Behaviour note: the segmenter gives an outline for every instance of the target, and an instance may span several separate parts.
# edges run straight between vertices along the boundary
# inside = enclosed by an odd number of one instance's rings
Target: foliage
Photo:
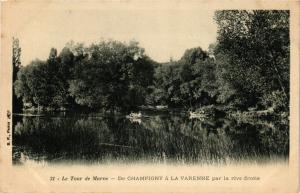
[[[94,44],[87,48],[87,56],[75,65],[74,72],[74,79],[70,80],[70,85],[69,92],[75,99],[78,104],[85,105],[92,107],[111,109],[120,108],[125,109],[133,108],[144,103],[147,87],[152,84],[153,69],[154,69],[152,62],[148,57],[144,55],[144,50],[138,46],[137,42],[131,42],[127,45],[120,42],[114,41],[105,42],[103,41],[98,44]]]
[[[281,91],[275,90],[277,91],[273,91],[271,94],[267,94],[263,95],[262,99],[261,100],[262,105],[266,108],[270,108],[277,112],[285,111],[287,110],[286,101],[285,97],[283,92]]]
[[[216,11],[214,18],[218,26],[217,41],[209,46],[208,52],[199,47],[187,49],[180,60],[159,64],[149,58],[137,42],[124,43],[116,41],[102,41],[89,46],[79,43],[69,42],[58,55],[56,48],[51,50],[47,61],[34,61],[30,64],[20,69],[15,82],[15,91],[18,97],[22,98],[24,102],[29,102],[36,106],[42,106],[54,108],[79,106],[95,109],[130,111],[135,110],[140,106],[166,105],[170,107],[183,108],[193,110],[210,105],[218,105],[230,110],[247,110],[251,108],[259,110],[272,107],[277,111],[287,111],[289,100],[289,64],[290,60],[289,21],[289,11],[273,11],[259,10],[250,11],[240,10]]]
[[[12,79],[14,83],[15,82],[17,78],[17,74],[21,67],[21,49],[19,43],[19,39],[17,38],[13,38],[12,49],[12,65],[13,75]],[[13,87],[13,112],[16,112],[21,110],[22,108],[22,100],[18,98],[15,92],[14,91],[14,85]]]
[[[166,104],[170,106],[177,107],[193,108],[198,106],[205,105],[210,103],[214,100],[215,94],[215,64],[213,59],[208,57],[208,53],[204,51],[199,47],[197,48],[188,49],[180,60],[176,62],[172,61],[168,64],[161,65],[156,69],[154,77],[155,83],[155,88],[153,92],[155,95],[155,104]]]
[[[22,97],[24,102],[29,102],[35,105],[40,106],[56,108],[69,106],[73,103],[95,109],[103,108],[106,109],[114,109],[116,108],[125,110],[136,107],[144,103],[147,92],[147,87],[151,85],[153,80],[154,62],[144,54],[144,50],[138,46],[138,42],[131,42],[127,44],[115,41],[102,42],[85,47],[81,44],[74,45],[74,43],[69,43],[58,55],[56,49],[52,48],[47,61],[34,61],[30,64],[22,68],[18,75],[18,79],[15,83],[17,96]]]
[[[243,11],[231,10],[229,11],[217,11],[215,15],[215,19],[218,25],[218,38],[214,53],[215,57],[218,62],[219,76],[226,86],[220,85],[221,90],[231,90],[230,87],[233,87],[232,91],[226,92],[230,95],[221,94],[219,100],[224,101],[231,98],[236,98],[246,107],[256,105],[263,93],[269,93],[276,90],[280,90],[288,102],[289,90],[289,11]]]
[[[47,89],[51,87],[50,81],[48,80],[49,76],[47,76],[46,67],[46,63],[38,60],[36,60],[31,62],[31,64],[25,67],[22,67],[18,73],[18,77],[16,82],[15,83],[15,91],[18,97],[22,97],[23,101],[26,103],[30,103],[43,106],[47,105],[51,102],[50,93],[51,95],[50,90]]]

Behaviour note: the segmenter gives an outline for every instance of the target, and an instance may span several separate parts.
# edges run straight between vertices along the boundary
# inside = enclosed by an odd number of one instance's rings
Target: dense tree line
[[[58,55],[56,48],[51,49],[49,57],[46,61],[35,60],[28,65],[22,68],[18,74],[18,78],[15,84],[15,90],[17,95],[23,98],[24,103],[29,103],[39,107],[48,107],[56,109],[63,107],[64,108],[79,106],[87,107],[93,109],[118,110],[124,110],[133,109],[143,104],[148,93],[148,86],[152,85],[155,63],[148,57],[144,54],[144,50],[138,46],[137,42],[131,42],[127,44],[115,41],[101,41],[103,42],[86,47],[81,44],[68,43]]]
[[[225,11],[216,11],[214,18],[218,26],[217,42],[209,46],[208,52],[199,47],[186,50],[180,60],[160,64],[152,60],[144,53],[144,49],[138,46],[137,42],[124,43],[115,41],[102,41],[91,45],[87,47],[82,44],[68,43],[58,55],[56,48],[51,49],[49,57],[46,61],[35,60],[25,67],[20,68],[15,83],[15,93],[25,103],[29,103],[36,107],[67,108],[82,107],[99,110],[99,109],[125,111],[134,110],[141,106],[167,105],[171,107],[194,109],[209,105],[225,106],[232,109],[245,110],[252,108],[259,110],[264,109],[272,109],[276,111],[287,111],[289,100],[289,58],[290,54],[289,25],[289,11],[245,11],[227,10]]]
[[[155,77],[155,82],[153,87],[153,91],[150,96],[155,104],[161,104],[168,105],[174,107],[196,108],[205,105],[214,104],[216,101],[216,78],[215,74],[216,66],[213,58],[209,57],[207,52],[198,47],[199,48],[187,49],[182,57],[179,61],[171,62],[167,64],[161,65],[156,69],[154,77]]]

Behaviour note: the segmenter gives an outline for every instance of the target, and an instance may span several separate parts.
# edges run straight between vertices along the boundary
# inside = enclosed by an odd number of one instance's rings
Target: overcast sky
[[[40,7],[25,6],[21,4],[14,7],[12,14],[14,14],[14,20],[13,35],[19,38],[22,51],[22,65],[26,65],[35,58],[44,59],[48,57],[51,47],[57,48],[59,52],[68,41],[82,42],[88,45],[92,42],[98,41],[102,39],[111,39],[128,42],[133,39],[139,42],[141,47],[145,48],[146,54],[156,61],[161,62],[169,61],[170,57],[174,59],[179,59],[183,54],[186,49],[199,46],[207,50],[209,44],[215,42],[216,36],[216,25],[213,19],[214,10],[202,9],[202,7],[181,5],[174,4],[173,6],[147,5],[138,7],[125,4],[121,6],[117,3],[108,5],[106,4],[100,4],[88,7],[65,4],[60,6],[56,5],[38,6]]]

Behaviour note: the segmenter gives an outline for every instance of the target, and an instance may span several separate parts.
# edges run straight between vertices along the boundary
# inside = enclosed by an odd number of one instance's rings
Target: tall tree
[[[21,49],[19,43],[19,39],[17,38],[13,38],[12,49],[12,58],[13,74],[12,81],[15,82],[17,78],[17,74],[19,71],[21,67],[21,58],[20,60],[21,54]],[[22,100],[18,98],[15,92],[14,85],[13,83],[13,85],[12,91],[13,95],[13,112],[18,112],[22,110],[23,105]]]
[[[235,90],[234,95],[240,99],[240,103],[246,107],[257,104],[265,94],[271,94],[273,91],[280,90],[285,99],[288,104],[289,92],[289,17],[289,11],[280,11],[274,10],[270,11],[260,10],[249,11],[239,10],[226,10],[224,11],[217,11],[215,15],[215,19],[218,25],[218,32],[217,43],[214,54],[215,54],[217,61],[226,60],[225,64],[220,63],[218,72],[221,72],[220,77],[231,85]]]
[[[97,44],[93,44],[86,49],[87,56],[76,62],[74,69],[74,79],[70,80],[70,85],[69,92],[75,99],[78,104],[87,106],[93,108],[103,108],[113,110],[117,108],[123,110],[135,108],[139,105],[144,104],[148,86],[152,85],[154,66],[153,68],[153,63],[144,53],[144,49],[140,48],[136,42],[131,42],[127,44],[115,41],[103,41]]]

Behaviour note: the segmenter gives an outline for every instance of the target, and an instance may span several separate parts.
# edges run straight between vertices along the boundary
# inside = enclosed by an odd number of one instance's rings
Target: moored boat
[[[141,118],[142,116],[141,112],[137,113],[131,113],[125,117],[129,118]]]
[[[202,118],[206,117],[205,113],[202,111],[198,112],[189,112],[189,118]]]
[[[168,108],[168,106],[166,105],[158,105],[154,107],[158,110],[164,110]]]

